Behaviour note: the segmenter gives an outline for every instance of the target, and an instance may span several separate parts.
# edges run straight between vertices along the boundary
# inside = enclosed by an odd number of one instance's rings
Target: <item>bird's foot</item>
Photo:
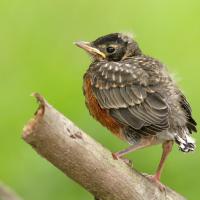
[[[147,179],[155,184],[156,184],[160,191],[164,192],[166,190],[166,186],[160,182],[159,178],[155,175],[149,175],[145,173],[142,174],[147,178]]]
[[[129,159],[118,156],[118,154],[116,153],[112,153],[112,155],[115,160],[119,160],[120,159],[126,164],[130,167],[133,167],[133,162],[130,160]]]

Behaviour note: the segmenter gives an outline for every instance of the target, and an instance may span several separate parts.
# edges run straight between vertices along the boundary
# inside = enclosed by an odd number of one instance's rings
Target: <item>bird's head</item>
[[[122,33],[113,33],[97,38],[95,41],[91,42],[86,42],[82,41],[76,42],[75,43],[77,46],[83,49],[87,52],[92,56],[93,60],[98,61],[102,60],[115,61],[125,60],[126,59],[134,56],[141,55],[141,51],[138,46],[137,44],[130,35]]]

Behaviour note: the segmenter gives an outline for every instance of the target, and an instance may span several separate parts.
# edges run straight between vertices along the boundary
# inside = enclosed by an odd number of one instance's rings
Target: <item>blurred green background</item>
[[[139,0],[110,1],[104,0],[98,1],[92,0],[78,1],[52,0],[0,0],[0,7],[0,138],[0,179],[15,189],[26,200],[67,200],[93,200],[92,196],[77,184],[65,176],[54,167],[35,153],[21,138],[22,129],[24,125],[33,114],[37,106],[34,99],[29,95],[35,91],[40,92],[59,110],[66,115],[89,134],[112,151],[116,151],[128,145],[113,136],[98,123],[90,117],[84,103],[82,92],[82,77],[90,62],[89,58],[84,52],[73,45],[73,41],[80,40],[92,40],[102,35],[112,32],[124,31],[133,32],[143,51],[147,54],[159,59],[167,65],[172,73],[176,74],[180,87],[184,90],[187,97],[192,106],[195,119],[199,122],[200,116],[199,98],[200,48],[200,1],[176,0]],[[189,199],[196,199],[200,196],[199,183],[200,185],[199,135],[194,135],[197,140],[197,148],[194,153],[186,154],[182,153],[175,147],[166,164],[162,179],[163,183],[173,188],[184,195]],[[150,174],[154,172],[160,158],[161,150],[160,145],[130,154],[129,158],[133,160],[136,169]]]

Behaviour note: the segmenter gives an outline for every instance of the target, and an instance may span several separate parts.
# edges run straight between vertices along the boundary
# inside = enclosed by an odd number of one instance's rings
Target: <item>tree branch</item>
[[[34,118],[25,126],[23,134],[23,139],[33,147],[40,155],[44,157],[65,174],[81,185],[98,199],[105,200],[164,200],[184,200],[185,198],[181,196],[171,189],[167,188],[165,192],[161,192],[154,184],[148,181],[145,177],[129,167],[121,160],[114,160],[110,151],[105,148],[81,130],[68,119],[66,118],[49,104],[43,97],[38,94],[33,94],[39,102],[39,107]]]
[[[22,200],[18,195],[7,186],[4,184],[0,182],[0,200]]]

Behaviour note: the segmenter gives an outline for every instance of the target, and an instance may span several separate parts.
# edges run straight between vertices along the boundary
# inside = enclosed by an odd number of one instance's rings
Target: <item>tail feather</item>
[[[186,133],[185,138],[183,138],[177,135],[175,136],[175,140],[178,145],[179,145],[179,149],[183,152],[187,152],[194,151],[194,150],[196,146],[195,147],[195,142],[193,138],[187,134]]]

